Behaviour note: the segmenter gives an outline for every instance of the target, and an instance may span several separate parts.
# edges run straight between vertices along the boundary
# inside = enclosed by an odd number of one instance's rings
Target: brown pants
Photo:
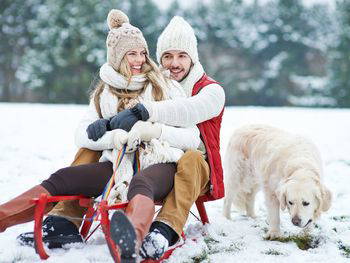
[[[53,215],[62,216],[69,218],[79,228],[82,222],[82,219],[87,209],[79,205],[79,201],[61,201],[50,211],[49,215]],[[101,152],[97,151],[93,151],[85,148],[78,149],[78,151],[71,165],[74,166],[91,163],[98,162],[101,156]]]
[[[210,171],[209,166],[199,151],[187,151],[178,162],[177,167],[177,172],[174,179],[174,186],[172,190],[165,199],[161,209],[155,220],[160,221],[172,227],[180,237],[188,217],[191,208],[200,195],[205,194],[209,189],[209,179]]]
[[[172,227],[177,233],[180,236],[187,220],[190,209],[199,196],[207,192],[209,188],[209,166],[199,151],[187,151],[179,161],[177,165],[177,172],[175,176],[173,189],[164,200],[163,206],[156,219],[157,220],[165,223]],[[82,218],[85,212],[85,208],[80,207],[79,203],[75,201],[67,201],[58,203],[49,215],[53,215],[76,218]],[[84,164],[89,161],[99,159],[100,153],[85,149],[78,152],[72,165]],[[80,227],[82,220],[80,219],[72,219],[71,221],[76,224],[78,228]]]

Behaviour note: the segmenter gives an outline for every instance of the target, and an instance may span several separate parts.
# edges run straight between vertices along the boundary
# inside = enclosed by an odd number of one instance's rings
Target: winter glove
[[[115,129],[122,129],[129,132],[134,125],[138,120],[147,121],[149,118],[149,114],[146,108],[140,103],[137,103],[133,108],[124,110],[119,113],[115,116],[111,118],[110,122],[110,126],[112,130]]]
[[[119,150],[127,143],[128,137],[128,133],[125,131],[121,129],[115,129],[117,130],[113,130],[114,134],[113,138],[114,142],[115,148]]]
[[[96,141],[103,136],[106,132],[111,130],[109,120],[105,119],[99,119],[89,125],[87,129],[88,138],[94,140],[92,141]]]
[[[141,142],[148,142],[152,140],[153,139],[157,139],[160,137],[162,129],[162,125],[158,123],[147,122],[143,121],[137,121],[130,131],[128,135],[127,146],[126,151],[129,152],[136,151]]]

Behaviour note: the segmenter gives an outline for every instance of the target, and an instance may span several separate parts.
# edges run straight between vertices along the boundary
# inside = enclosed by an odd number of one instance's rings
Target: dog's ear
[[[322,207],[321,208],[323,212],[328,211],[331,205],[332,199],[332,195],[330,191],[326,186],[322,185],[321,188],[322,203]]]
[[[330,190],[323,185],[321,183],[320,187],[320,191],[317,191],[315,195],[316,198],[318,202],[318,206],[316,210],[315,211],[315,218],[318,218],[320,215],[322,211],[326,211],[330,208],[332,197]]]
[[[282,211],[286,209],[287,204],[286,195],[286,187],[284,186],[279,186],[276,191],[276,195],[279,201],[280,205],[280,207]]]
[[[316,191],[315,194],[316,199],[318,203],[318,205],[314,213],[314,217],[315,219],[319,218],[322,210],[323,204],[323,200],[321,191]]]

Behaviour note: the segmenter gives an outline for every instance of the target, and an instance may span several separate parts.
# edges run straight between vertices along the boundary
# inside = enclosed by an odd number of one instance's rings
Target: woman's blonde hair
[[[117,97],[118,97],[118,102],[117,111],[119,112],[125,109],[130,100],[135,99],[142,94],[149,83],[152,85],[152,94],[155,101],[159,101],[165,99],[164,88],[169,85],[169,80],[162,73],[154,61],[146,53],[146,60],[142,67],[142,74],[144,74],[146,79],[145,83],[142,89],[136,91],[132,91],[125,89],[118,89],[114,87],[110,88],[111,93]],[[92,92],[96,109],[101,118],[100,100],[100,96],[106,84],[104,81],[100,80],[96,87]],[[132,78],[132,74],[131,69],[125,55],[121,62],[118,72],[126,78],[129,84]]]

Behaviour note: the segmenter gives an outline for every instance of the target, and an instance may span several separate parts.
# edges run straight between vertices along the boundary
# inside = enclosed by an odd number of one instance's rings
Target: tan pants
[[[79,229],[82,223],[82,219],[86,211],[86,208],[80,206],[79,201],[76,200],[72,201],[61,201],[50,211],[49,215],[55,215],[65,217],[71,221],[72,221]],[[84,148],[78,149],[78,151],[71,165],[71,166],[75,166],[84,164],[88,164],[98,162],[102,152],[94,151]]]
[[[175,176],[173,189],[167,196],[159,213],[155,220],[165,223],[173,228],[180,237],[188,217],[191,208],[199,196],[205,194],[209,189],[209,177],[210,171],[208,163],[204,159],[200,151],[187,151],[178,162],[177,167],[177,172]]]
[[[164,222],[173,228],[180,237],[192,206],[199,196],[206,193],[209,189],[209,177],[210,171],[208,163],[204,159],[200,151],[187,151],[178,162],[177,167],[177,172],[175,176],[173,189],[166,198],[163,203],[163,205],[156,219],[158,221]],[[66,201],[62,202],[59,202],[49,214],[65,217],[71,220],[79,229],[83,219],[70,219],[71,218],[82,218],[85,213],[86,209],[81,207],[77,201]],[[86,149],[80,149],[71,165],[79,165],[98,161],[101,152],[96,152]]]

